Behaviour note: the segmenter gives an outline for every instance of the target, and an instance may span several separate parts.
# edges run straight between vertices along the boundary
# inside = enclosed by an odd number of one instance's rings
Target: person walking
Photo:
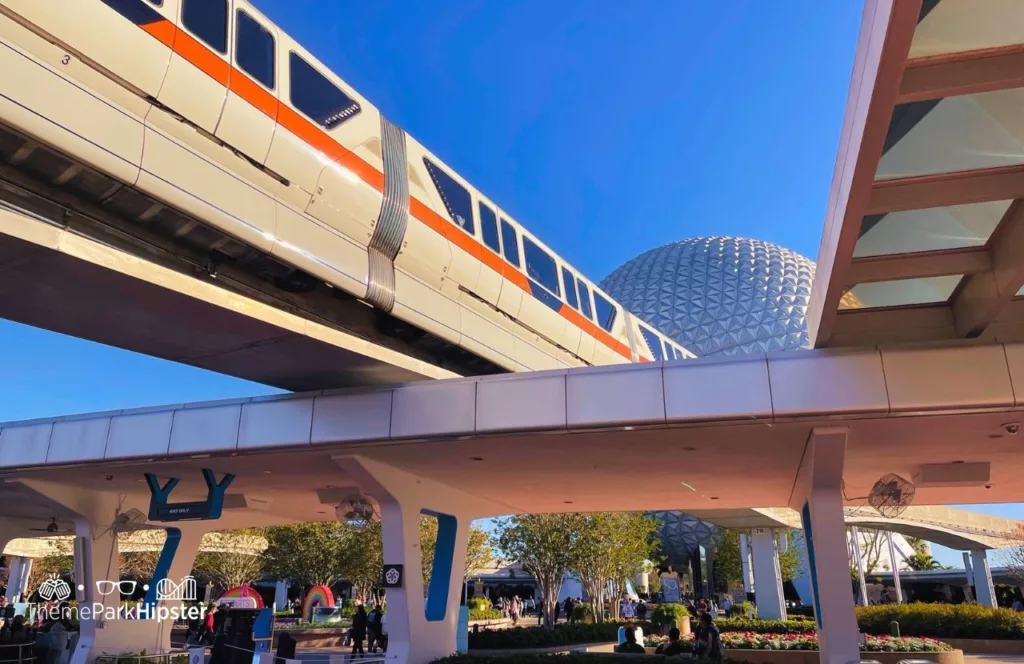
[[[366,637],[368,618],[364,605],[360,604],[357,609],[352,621],[352,655],[364,655],[363,642]]]
[[[722,648],[719,630],[709,613],[705,612],[700,615],[698,628],[695,634],[694,641],[693,654],[695,659],[720,660],[724,658],[724,652]]]

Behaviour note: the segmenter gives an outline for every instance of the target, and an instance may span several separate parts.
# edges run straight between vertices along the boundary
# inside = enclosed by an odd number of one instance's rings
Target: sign
[[[161,487],[155,474],[148,473],[144,475],[151,492],[151,499],[148,517],[150,521],[161,522],[170,522],[190,520],[207,520],[220,518],[227,488],[236,476],[227,473],[221,481],[217,482],[215,472],[210,469],[201,469],[208,491],[206,501],[185,502],[174,504],[167,504],[171,493],[180,481],[180,478],[171,478]]]
[[[675,578],[667,577],[662,579],[662,592],[665,602],[670,603],[679,603],[681,600],[681,594],[678,580]]]
[[[189,664],[205,664],[206,660],[206,653],[205,648],[200,647],[198,648],[193,648],[189,649]]]
[[[385,565],[383,572],[383,584],[384,588],[401,588],[403,584],[403,565]]]

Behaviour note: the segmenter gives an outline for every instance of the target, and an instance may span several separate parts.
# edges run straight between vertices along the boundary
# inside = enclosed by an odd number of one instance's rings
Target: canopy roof
[[[1013,0],[869,0],[866,4],[818,262],[818,274],[809,308],[809,335],[816,347],[977,338],[986,341],[1020,340],[1024,335],[1024,254],[1018,250],[1024,240],[1024,36],[1024,2]]]

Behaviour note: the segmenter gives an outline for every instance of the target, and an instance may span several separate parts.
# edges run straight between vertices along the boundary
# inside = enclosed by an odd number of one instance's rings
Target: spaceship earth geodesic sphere
[[[665,563],[677,567],[685,567],[701,545],[708,549],[715,543],[720,534],[719,527],[682,512],[674,511],[651,512],[658,524],[658,536],[661,541]]]
[[[801,255],[771,243],[746,238],[704,237],[677,241],[648,251],[624,263],[601,282],[601,288],[623,305],[625,309],[674,339],[699,357],[789,350],[808,346],[806,315],[815,264]]]

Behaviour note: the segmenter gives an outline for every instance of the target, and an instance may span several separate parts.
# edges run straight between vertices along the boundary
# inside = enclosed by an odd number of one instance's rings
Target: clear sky
[[[380,0],[364,3],[329,0],[253,0],[260,9],[380,109],[592,279],[599,280],[620,263],[645,250],[676,239],[709,234],[749,236],[774,242],[816,258],[860,18],[859,2],[674,0],[555,2],[548,0]],[[7,388],[0,402],[0,420],[268,393],[269,388],[0,321],[0,360]],[[1005,515],[1024,516],[1019,505],[992,508]]]

